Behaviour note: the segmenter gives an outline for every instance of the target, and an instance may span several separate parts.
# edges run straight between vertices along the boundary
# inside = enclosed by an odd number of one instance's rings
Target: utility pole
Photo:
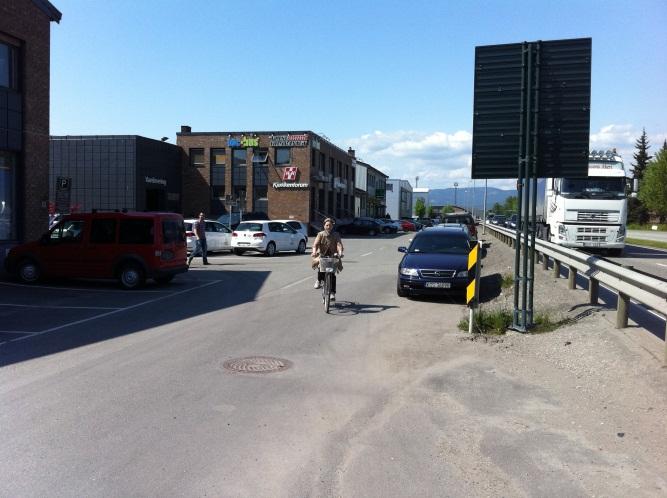
[[[456,181],[454,184],[455,195],[454,196],[454,206],[458,205],[457,204],[457,189],[459,184]]]

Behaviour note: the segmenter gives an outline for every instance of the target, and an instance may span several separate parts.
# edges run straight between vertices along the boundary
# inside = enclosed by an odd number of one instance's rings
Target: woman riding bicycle
[[[312,265],[313,268],[318,267],[317,256],[328,257],[332,257],[337,253],[340,259],[343,255],[344,250],[341,238],[339,233],[333,231],[334,220],[327,217],[324,221],[324,230],[318,233],[312,247],[312,255],[313,260]],[[321,288],[326,273],[318,271],[317,279],[314,286],[315,290]],[[336,277],[334,272],[331,279],[331,288],[330,299],[335,301],[336,285]],[[338,271],[342,270],[342,265],[338,259]]]

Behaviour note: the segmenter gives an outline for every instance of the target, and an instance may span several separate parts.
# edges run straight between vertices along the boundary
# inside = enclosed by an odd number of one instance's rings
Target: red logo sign
[[[282,176],[283,181],[290,180],[295,181],[297,176],[298,168],[296,167],[287,167],[283,168],[283,178]]]

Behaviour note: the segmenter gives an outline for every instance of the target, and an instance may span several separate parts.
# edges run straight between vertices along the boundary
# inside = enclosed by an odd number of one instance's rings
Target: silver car
[[[205,220],[205,228],[207,247],[208,252],[232,251],[232,246],[231,242],[232,236],[232,231],[226,226],[214,220]],[[186,234],[187,250],[190,254],[194,248],[196,238],[193,229],[193,225],[196,219],[184,219]]]

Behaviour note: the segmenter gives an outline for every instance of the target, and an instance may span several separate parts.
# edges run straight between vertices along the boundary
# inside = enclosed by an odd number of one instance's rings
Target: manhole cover
[[[223,363],[224,368],[235,372],[250,373],[271,373],[285,370],[291,367],[292,363],[288,360],[277,358],[255,356],[257,357],[250,357],[228,360]]]

